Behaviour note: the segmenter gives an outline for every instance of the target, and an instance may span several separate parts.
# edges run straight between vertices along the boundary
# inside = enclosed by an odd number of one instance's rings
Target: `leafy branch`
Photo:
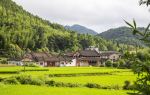
[[[140,0],[139,4],[141,5],[146,4],[147,6],[150,5],[150,0]]]
[[[150,24],[148,24],[148,25],[144,31],[139,31],[137,27],[137,25],[135,21],[136,20],[133,20],[133,24],[130,23],[124,20],[126,24],[132,28],[133,35],[140,35],[142,38],[139,39],[146,42],[149,42],[150,40],[149,36],[150,38],[150,32],[149,27],[150,29]]]

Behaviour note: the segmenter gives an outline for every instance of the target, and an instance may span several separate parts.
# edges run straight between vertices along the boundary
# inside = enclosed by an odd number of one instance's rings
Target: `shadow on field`
[[[130,95],[140,95],[140,94],[128,92],[127,94]]]

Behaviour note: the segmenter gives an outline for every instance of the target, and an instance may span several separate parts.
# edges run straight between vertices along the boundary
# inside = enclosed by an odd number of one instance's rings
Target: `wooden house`
[[[93,50],[82,50],[84,51],[79,51],[75,53],[71,53],[66,55],[68,56],[73,59],[71,60],[75,62],[74,63],[77,65],[75,66],[99,66],[100,64],[100,55],[97,51]]]
[[[108,60],[112,60],[110,61],[114,62],[118,61],[121,57],[121,53],[114,51],[100,51],[101,57],[101,62],[104,66],[106,64],[104,63]]]
[[[70,61],[72,60],[63,56],[55,55],[51,55],[45,52],[33,52],[29,53],[25,54],[25,55],[22,60],[22,62],[28,62],[28,63],[32,62],[36,62],[38,65],[46,67],[53,67],[66,66],[70,66],[72,65],[68,62],[72,62]]]

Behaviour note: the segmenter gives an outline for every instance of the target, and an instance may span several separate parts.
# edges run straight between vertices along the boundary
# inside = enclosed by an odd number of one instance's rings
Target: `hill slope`
[[[146,46],[145,43],[139,40],[140,36],[134,35],[132,33],[131,29],[127,27],[121,27],[112,29],[109,30],[101,33],[98,35],[108,40],[113,40],[117,42],[126,44],[131,45]],[[143,28],[139,28],[139,30],[143,31],[145,29]]]
[[[63,26],[58,24],[52,23],[32,14],[26,11],[20,6],[19,6],[14,2],[10,0],[0,0],[0,17],[1,15],[0,22],[0,55],[4,55],[10,57],[15,57],[22,56],[25,52],[30,51],[39,51],[54,52],[71,51],[75,51],[81,49],[87,48],[89,46],[94,46],[98,47],[102,50],[116,50],[117,46],[113,43],[111,41],[107,41],[103,39],[100,37],[89,35],[82,34],[78,34],[75,32],[70,30],[66,30]],[[2,51],[6,51],[5,53]]]
[[[70,30],[77,31],[77,33],[84,34],[96,35],[99,34],[95,31],[91,29],[89,29],[83,26],[75,24],[76,25],[69,26],[65,26],[65,28]]]

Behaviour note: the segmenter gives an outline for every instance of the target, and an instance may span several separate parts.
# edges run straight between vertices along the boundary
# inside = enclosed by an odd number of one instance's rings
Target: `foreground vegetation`
[[[1,88],[0,93],[5,93],[2,95],[8,95],[13,91],[12,95],[23,95],[27,94],[27,92],[31,95],[37,93],[43,93],[43,95],[47,95],[49,93],[48,92],[53,94],[51,95],[57,95],[61,92],[63,92],[59,95],[68,95],[66,94],[75,95],[91,95],[92,92],[95,95],[99,95],[100,93],[103,95],[126,95],[127,92],[133,92],[125,90],[124,86],[126,86],[128,90],[129,89],[130,89],[129,85],[125,85],[124,82],[127,81],[131,83],[130,86],[132,85],[136,77],[131,71],[130,69],[118,69],[114,68],[98,67],[59,67],[61,68],[55,67],[50,67],[52,68],[44,67],[45,68],[39,67],[26,67],[26,71],[23,71],[24,67],[0,67],[0,85],[1,83],[0,90]],[[19,88],[20,90],[24,89],[23,92],[15,92],[16,88],[17,90]],[[10,73],[15,71],[19,72],[17,73]],[[90,91],[88,94],[88,89],[90,89]],[[4,90],[1,90],[5,88],[8,88]],[[30,91],[32,88],[33,92]],[[10,72],[9,73],[5,73],[8,72]],[[33,85],[35,86],[30,86]],[[39,95],[41,94],[36,94]]]
[[[25,85],[0,85],[0,95],[10,95],[11,92],[11,95],[126,95],[128,94],[126,93],[131,91],[115,90],[101,90],[85,88],[66,88],[50,87],[41,87],[37,86]]]

